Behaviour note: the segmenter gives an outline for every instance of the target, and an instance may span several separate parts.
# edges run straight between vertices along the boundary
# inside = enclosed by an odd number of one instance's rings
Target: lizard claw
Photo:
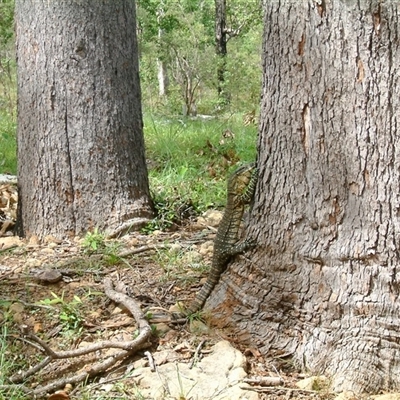
[[[257,245],[257,241],[255,239],[249,238],[244,241],[245,247],[246,245],[246,250],[248,249],[252,249],[256,247]]]

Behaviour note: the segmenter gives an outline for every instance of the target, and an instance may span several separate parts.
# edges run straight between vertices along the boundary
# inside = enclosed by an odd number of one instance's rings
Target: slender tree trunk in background
[[[163,61],[159,59],[157,61],[158,76],[159,92],[159,97],[163,97],[167,95],[168,91],[169,81],[168,79],[167,64]]]
[[[18,174],[19,188],[18,233],[23,236],[38,235],[74,236],[95,227],[112,233],[127,225],[138,225],[152,216],[144,149],[134,3],[129,0],[109,1],[89,0],[78,2],[71,0],[38,1],[34,0],[17,0],[15,17],[17,34],[18,82]]]
[[[323,2],[282,0],[264,2],[265,26],[263,49],[263,86],[259,143],[259,180],[247,235],[257,240],[258,247],[237,260],[230,266],[208,302],[218,326],[230,326],[237,339],[257,345],[264,355],[275,357],[292,357],[296,364],[315,373],[331,375],[334,390],[372,391],[400,389],[400,360],[398,356],[400,323],[400,183],[400,98],[397,94],[400,83],[399,1],[382,2],[373,0],[334,0]]]
[[[163,97],[167,95],[168,91],[169,81],[168,76],[167,65],[163,58],[157,57],[157,63],[159,91],[159,97]],[[163,37],[164,36],[164,32],[161,26],[163,18],[165,17],[164,3],[160,3],[157,13],[158,35],[159,52],[163,53],[165,52],[159,49],[164,48],[165,44]]]
[[[226,59],[227,53],[227,44],[228,38],[226,26],[226,0],[215,0],[215,8],[216,12],[215,21],[215,34],[216,52],[218,65],[217,66],[217,89],[218,95],[221,101],[225,104],[228,102],[229,97],[225,90]]]

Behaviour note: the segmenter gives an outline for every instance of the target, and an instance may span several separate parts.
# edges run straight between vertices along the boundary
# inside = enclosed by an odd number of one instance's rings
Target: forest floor
[[[44,350],[58,352],[80,349],[103,341],[130,342],[139,334],[137,321],[128,310],[110,299],[105,292],[105,281],[108,277],[116,286],[118,282],[124,282],[124,293],[138,305],[151,326],[151,339],[147,346],[117,363],[113,367],[102,370],[88,381],[67,388],[57,395],[51,390],[49,400],[88,399],[154,399],[145,395],[140,386],[140,380],[134,378],[134,371],[151,363],[151,353],[162,364],[190,363],[197,359],[210,357],[216,343],[227,341],[244,355],[247,378],[255,378],[255,385],[247,384],[248,398],[269,399],[332,399],[336,396],[327,390],[327,382],[318,377],[299,388],[298,383],[306,381],[307,376],[296,370],[289,360],[271,359],[263,356],[255,349],[246,347],[227,331],[213,329],[209,310],[178,324],[171,316],[170,310],[178,301],[187,305],[205,282],[212,255],[212,245],[221,212],[210,210],[205,216],[186,221],[167,232],[157,231],[145,233],[133,232],[118,239],[106,239],[98,232],[89,233],[83,238],[61,241],[49,236],[40,242],[35,236],[26,241],[13,236],[8,232],[0,232],[0,399],[2,386],[14,374],[26,371],[44,359]],[[36,389],[65,378],[94,369],[116,349],[105,348],[72,360],[68,358],[55,359],[48,365],[38,369],[24,381],[25,388]],[[169,395],[164,399],[189,400],[203,400],[223,397],[201,397],[182,393],[178,397]],[[278,386],[263,385],[258,382],[266,377],[278,378]],[[32,398],[21,394],[6,397],[10,399]],[[343,400],[357,399],[347,395]],[[8,199],[13,197],[8,191]]]
[[[104,248],[91,252],[82,245],[83,239],[61,242],[49,236],[42,244],[35,238],[25,241],[12,237],[0,237],[0,324],[7,327],[5,358],[13,365],[10,371],[23,370],[37,362],[41,355],[36,345],[23,338],[20,328],[21,323],[55,350],[73,349],[88,343],[104,340],[131,338],[137,328],[133,317],[104,295],[103,280],[106,276],[125,283],[130,296],[137,301],[152,323],[154,333],[150,350],[156,352],[167,349],[180,349],[182,360],[189,362],[200,342],[205,341],[202,350],[206,354],[212,345],[221,340],[228,340],[246,356],[249,376],[278,376],[282,378],[283,385],[271,389],[263,388],[266,393],[260,393],[260,399],[315,398],[331,398],[327,392],[301,391],[295,385],[303,376],[281,360],[265,360],[257,351],[244,348],[225,332],[213,330],[208,324],[206,314],[203,321],[189,321],[183,324],[157,322],[156,314],[168,316],[168,309],[179,300],[186,304],[200,288],[206,277],[206,266],[210,263],[211,251],[207,251],[216,231],[194,222],[173,232],[154,232],[149,235],[133,233],[106,244],[121,254],[133,253],[122,258],[107,252]],[[71,398],[82,398],[82,392],[90,393],[89,398],[141,398],[133,395],[137,387],[126,373],[129,363],[125,363],[123,368],[100,376],[84,388],[79,386],[76,393],[70,394]],[[56,360],[52,366],[32,376],[28,381],[29,388],[58,378],[58,372],[72,367],[68,360]],[[61,277],[45,276],[50,271],[61,272]],[[143,358],[143,351],[139,351],[131,361]],[[86,368],[93,360],[87,359],[79,369]],[[118,384],[111,388],[109,382],[115,383],[115,377],[119,377]],[[111,391],[106,396],[104,387]],[[121,384],[125,397],[121,395]]]

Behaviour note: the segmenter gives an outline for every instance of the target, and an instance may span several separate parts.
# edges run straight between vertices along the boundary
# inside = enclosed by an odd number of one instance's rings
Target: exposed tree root
[[[96,363],[86,366],[82,371],[70,376],[57,379],[46,385],[38,386],[33,390],[23,385],[15,385],[2,386],[2,388],[17,388],[34,396],[40,397],[50,392],[63,388],[68,384],[74,385],[88,380],[104,372],[112,367],[119,362],[130,356],[139,350],[146,348],[150,346],[151,328],[139,306],[134,300],[124,293],[126,291],[124,283],[118,282],[114,289],[111,278],[106,278],[104,281],[105,294],[112,300],[125,306],[131,313],[137,323],[139,335],[133,340],[124,342],[108,340],[92,344],[88,346],[72,350],[64,351],[53,351],[46,343],[24,327],[22,329],[24,336],[33,342],[39,345],[41,349],[46,355],[45,359],[27,371],[16,374],[9,379],[15,384],[19,383],[40,371],[54,360],[74,358],[108,348],[122,349],[121,350]]]
[[[131,231],[136,231],[138,230],[147,224],[151,219],[147,218],[145,218],[137,217],[124,222],[120,226],[109,232],[108,231],[107,238],[109,239],[119,237]]]

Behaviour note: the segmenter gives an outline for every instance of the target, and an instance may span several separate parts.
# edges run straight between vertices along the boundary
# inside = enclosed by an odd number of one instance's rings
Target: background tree
[[[18,180],[19,190],[18,233],[22,235],[75,235],[96,227],[112,232],[120,230],[125,226],[141,223],[152,215],[144,153],[134,2],[123,0],[117,2],[92,0],[77,2],[72,0],[44,2],[16,0],[16,13],[18,73]]]
[[[292,357],[296,364],[315,373],[331,375],[335,390],[374,391],[400,388],[400,364],[398,353],[400,319],[399,284],[400,137],[397,132],[400,121],[400,99],[395,95],[399,82],[400,46],[398,24],[399,2],[362,1],[297,2],[264,2],[263,85],[259,144],[259,180],[247,235],[257,240],[259,246],[229,268],[208,303],[219,326],[230,326],[237,340],[256,344],[265,355],[277,358]]]
[[[239,109],[252,109],[259,101],[260,74],[259,69],[259,39],[261,35],[261,16],[259,2],[250,3],[239,1],[230,2],[226,10],[226,16],[229,26],[223,32],[229,38],[235,36],[235,40],[230,41],[230,54],[223,58],[223,84],[219,82],[216,71],[221,65],[220,55],[216,54],[215,23],[215,0],[180,0],[172,2],[166,2],[159,0],[139,0],[138,7],[141,77],[144,89],[144,102],[151,110],[164,108],[173,113],[195,114],[197,112],[210,114],[221,109],[221,99],[217,92],[219,87],[229,94],[230,105],[233,111]],[[159,94],[159,60],[163,60],[163,67],[168,71],[169,83],[169,94],[160,99]],[[158,35],[162,28],[162,36]]]
[[[217,71],[217,87],[218,95],[222,101],[227,102],[228,100],[228,96],[224,91],[224,87],[226,67],[227,45],[228,37],[228,33],[226,25],[226,0],[215,0],[215,37],[216,53],[218,62]]]
[[[228,49],[227,44],[230,39],[241,34],[245,34],[250,28],[260,17],[260,2],[253,3],[245,2],[231,2],[227,8],[226,0],[215,0],[215,47],[217,59],[217,91],[220,105],[229,105],[231,94],[226,90],[230,87],[227,84],[228,75],[227,77],[228,68],[227,63]]]

